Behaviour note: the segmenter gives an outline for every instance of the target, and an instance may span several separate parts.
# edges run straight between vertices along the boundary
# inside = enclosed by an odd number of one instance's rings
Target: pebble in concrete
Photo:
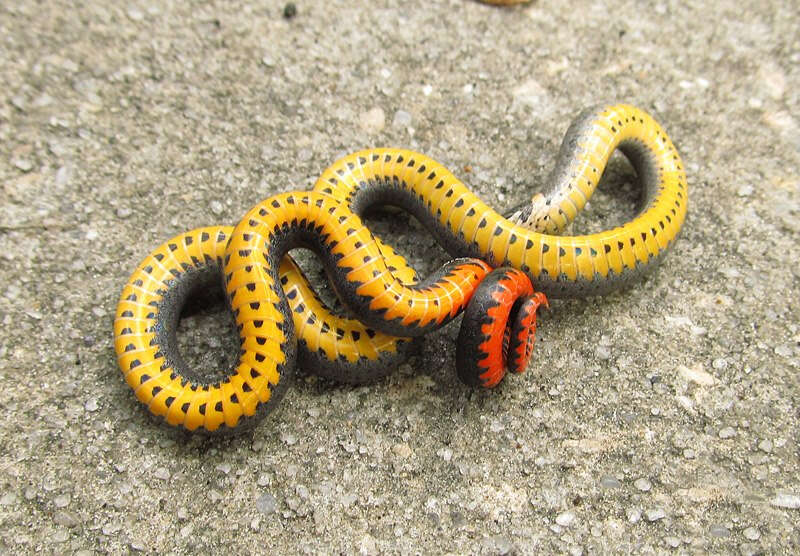
[[[659,508],[649,509],[645,511],[645,516],[646,520],[650,522],[654,522],[662,519],[666,517],[666,514],[664,510]]]
[[[277,501],[272,495],[268,493],[264,493],[257,498],[256,503],[256,507],[258,511],[265,515],[271,515],[277,511]]]

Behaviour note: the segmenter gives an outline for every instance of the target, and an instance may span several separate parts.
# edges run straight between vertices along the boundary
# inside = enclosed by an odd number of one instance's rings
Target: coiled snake
[[[531,351],[536,308],[547,300],[530,286],[552,298],[594,295],[621,288],[654,267],[677,236],[687,211],[687,182],[680,158],[666,133],[647,113],[630,106],[618,105],[585,110],[568,129],[547,190],[534,196],[530,203],[507,219],[486,205],[447,169],[425,155],[401,149],[374,149],[358,152],[337,161],[321,175],[312,191],[278,194],[254,206],[234,228],[218,226],[194,230],[167,241],[144,259],[123,289],[114,324],[115,346],[121,371],[139,399],[170,424],[215,431],[252,423],[276,405],[287,387],[297,359],[311,370],[338,380],[358,382],[384,375],[403,355],[409,339],[446,324],[467,305],[481,282],[485,292],[476,296],[465,317],[457,355],[460,377],[467,383],[493,386],[503,378],[505,364],[517,372],[524,370]],[[198,289],[219,281],[221,275],[241,339],[241,353],[237,365],[224,380],[210,384],[187,368],[176,348],[175,331],[184,301]],[[589,200],[613,151],[618,148],[631,160],[643,185],[643,209],[632,221],[611,230],[583,236],[558,236]],[[458,258],[421,283],[403,258],[365,228],[359,215],[379,204],[403,207],[425,225],[447,251]],[[336,293],[358,320],[333,315],[315,295],[287,252],[298,245],[312,249],[322,260]],[[492,267],[512,267],[504,272],[491,272]]]

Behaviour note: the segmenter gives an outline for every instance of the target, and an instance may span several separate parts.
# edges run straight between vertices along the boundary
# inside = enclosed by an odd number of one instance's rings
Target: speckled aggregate
[[[577,2],[540,1],[506,10],[466,0],[296,2],[296,16],[283,18],[284,2],[236,3],[4,3],[0,9],[0,181],[4,193],[0,206],[0,384],[3,388],[0,460],[0,549],[11,553],[198,552],[209,551],[530,553],[640,552],[791,553],[799,546],[800,458],[797,452],[800,222],[800,52],[797,2]],[[294,189],[308,190],[326,164],[351,151],[388,144],[424,152],[447,166],[502,215],[545,188],[561,137],[578,107],[625,100],[657,116],[681,153],[692,187],[692,208],[680,238],[655,275],[623,292],[587,301],[556,301],[539,317],[535,360],[527,373],[488,393],[461,386],[452,372],[456,327],[426,337],[409,363],[376,385],[353,387],[302,377],[267,426],[235,439],[188,439],[150,420],[120,380],[108,332],[120,288],[146,249],[187,229],[218,223],[234,224],[255,199]],[[631,218],[640,190],[627,163],[616,156],[573,234],[605,229]],[[210,369],[225,365],[238,344],[221,311],[212,305],[183,320],[178,339],[189,361]],[[429,272],[447,258],[414,220],[395,213],[367,220],[421,272]],[[320,270],[301,255],[297,258],[313,280]]]

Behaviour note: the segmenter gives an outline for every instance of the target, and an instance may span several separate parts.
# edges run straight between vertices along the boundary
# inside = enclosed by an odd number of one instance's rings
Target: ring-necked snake
[[[172,424],[211,431],[255,420],[277,404],[285,390],[297,356],[295,337],[300,337],[300,360],[309,368],[336,379],[356,382],[384,374],[403,353],[407,337],[419,336],[450,321],[469,302],[480,282],[485,291],[465,313],[457,355],[460,376],[466,383],[497,384],[507,367],[518,372],[525,369],[532,345],[536,308],[547,300],[529,284],[550,297],[595,295],[622,287],[652,268],[677,236],[687,209],[687,182],[678,154],[664,131],[649,115],[631,106],[619,105],[584,111],[567,131],[548,189],[507,219],[488,207],[440,164],[421,154],[399,149],[372,149],[341,158],[323,173],[312,191],[277,194],[254,207],[235,228],[215,227],[194,230],[166,242],[143,261],[123,290],[115,322],[115,345],[121,370],[139,399]],[[241,354],[236,367],[226,379],[211,385],[187,369],[176,348],[175,331],[183,303],[197,289],[219,280],[221,274],[241,339]],[[573,220],[592,194],[614,149],[618,148],[630,159],[643,184],[643,208],[637,217],[620,227],[587,236],[554,236]],[[401,257],[369,232],[359,216],[377,204],[403,207],[424,224],[453,256],[474,258],[453,261],[422,283]],[[286,253],[299,245],[312,249],[322,259],[334,289],[358,320],[338,317],[326,309]],[[491,271],[491,267],[512,267],[503,272]],[[508,357],[494,350],[505,347]]]

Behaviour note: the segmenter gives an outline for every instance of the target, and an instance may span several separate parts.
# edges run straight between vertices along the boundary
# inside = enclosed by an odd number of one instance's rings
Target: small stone
[[[641,478],[634,481],[634,485],[639,491],[646,492],[651,490],[652,486],[651,482],[645,478]]]
[[[57,171],[55,177],[55,182],[56,186],[60,187],[64,187],[70,181],[72,172],[69,166],[61,166]]]
[[[144,20],[144,13],[139,9],[135,7],[130,7],[127,11],[127,15],[129,19],[136,22]]]
[[[790,509],[800,509],[800,495],[792,493],[778,493],[770,502],[772,506]]]
[[[85,262],[79,259],[76,259],[69,265],[69,269],[74,272],[80,272],[85,270],[86,266]],[[94,308],[93,311],[94,313]]]
[[[770,60],[766,60],[760,66],[757,76],[760,84],[767,94],[775,100],[781,99],[786,91],[787,85],[786,75],[778,64]]]
[[[679,538],[673,536],[669,536],[664,539],[666,544],[672,548],[677,548],[680,546],[681,542]]]
[[[293,434],[289,432],[285,432],[287,433],[282,433],[280,437],[283,442],[288,445],[291,446],[297,443],[297,437]]]
[[[64,510],[55,512],[53,517],[53,521],[58,525],[69,528],[73,528],[77,526],[79,522],[78,518],[72,513]]]
[[[693,325],[690,327],[690,331],[693,335],[698,336],[705,336],[707,333],[707,328],[706,328],[702,326]]]
[[[570,526],[576,517],[574,513],[570,511],[568,511],[560,514],[556,517],[555,521],[558,525],[562,527],[566,527]]]
[[[677,369],[678,373],[688,381],[694,382],[702,386],[710,386],[715,384],[716,380],[714,376],[703,370],[701,363],[690,368],[680,364]]]
[[[232,468],[230,464],[226,462],[225,462],[216,466],[216,470],[226,475],[229,474]]]
[[[796,122],[792,115],[786,110],[769,111],[765,113],[762,118],[766,124],[780,132],[787,133],[796,128]]]
[[[158,467],[154,472],[154,477],[158,479],[166,481],[170,479],[170,474],[168,470],[164,467]]]
[[[687,396],[683,395],[676,396],[676,400],[683,409],[690,413],[695,413],[694,407],[694,403],[692,399]]]
[[[193,526],[192,524],[188,524],[182,528],[181,529],[179,533],[182,538],[186,538],[190,536],[193,532]]]
[[[411,114],[404,110],[397,110],[394,116],[392,124],[394,127],[405,128],[409,127],[412,123],[413,119]]]
[[[359,543],[359,554],[375,554],[377,551],[377,547],[375,539],[371,535],[367,534],[362,537]]]
[[[504,556],[513,552],[514,546],[511,540],[504,536],[497,535],[493,539],[494,543],[494,547],[497,552],[500,556]]]
[[[597,347],[596,352],[598,359],[605,361],[611,359],[612,353],[609,347],[601,345]]]
[[[56,543],[62,543],[68,541],[70,536],[68,531],[64,529],[59,529],[54,532],[52,539]]]
[[[729,529],[723,525],[719,524],[713,524],[710,529],[709,532],[712,537],[719,538],[728,538],[731,534]]]
[[[379,107],[375,107],[362,114],[359,119],[361,128],[366,132],[372,134],[380,132],[385,127],[385,115],[383,110]]]
[[[116,210],[116,214],[118,218],[123,219],[127,218],[132,215],[132,211],[130,208],[126,207],[121,207]]]
[[[16,95],[11,98],[11,103],[15,108],[21,112],[26,112],[26,102],[24,97],[20,95]]]
[[[645,517],[648,522],[654,522],[662,519],[666,517],[666,514],[664,510],[659,508],[654,509],[650,509],[645,512]]]
[[[183,521],[187,520],[189,516],[187,511],[185,507],[180,507],[177,512],[177,516],[179,521]]]
[[[434,88],[430,85],[424,85],[422,89],[423,95],[428,96],[432,93],[433,89]]]
[[[773,444],[770,440],[766,439],[764,439],[758,444],[758,448],[762,451],[766,453],[771,453],[773,448]]]
[[[222,203],[217,200],[212,200],[209,204],[210,209],[213,214],[218,216],[222,214],[224,209]]]
[[[271,515],[277,511],[277,501],[272,495],[268,493],[263,493],[256,501],[256,509],[260,512],[265,515]]]
[[[723,358],[716,358],[712,363],[712,367],[717,370],[723,370],[727,368],[728,364],[727,360]]]
[[[627,510],[626,515],[629,522],[634,524],[639,522],[642,516],[642,511],[636,508]]]
[[[602,487],[611,489],[612,488],[621,488],[621,483],[616,477],[612,476],[605,476],[601,478],[600,483]]]
[[[19,170],[23,172],[30,172],[33,168],[33,164],[30,160],[26,159],[15,159],[12,164]]]
[[[252,519],[250,523],[250,528],[254,531],[258,531],[260,527],[260,519],[261,518],[257,517],[253,519]]]
[[[0,499],[0,506],[10,506],[14,505],[17,501],[17,495],[12,492],[8,492],[3,495]]]
[[[512,93],[516,101],[522,104],[532,107],[539,107],[550,105],[549,94],[545,88],[535,79],[531,78],[521,84],[514,89]]]
[[[691,449],[688,448],[683,451],[683,454],[684,458],[689,459],[694,459],[696,456],[695,450]]]
[[[120,531],[122,527],[121,524],[114,522],[108,522],[102,526],[102,530],[103,534],[109,536],[114,534]]]
[[[97,411],[99,408],[98,402],[96,398],[91,398],[85,403],[84,407],[86,411],[93,412]]]
[[[402,459],[408,458],[412,453],[410,446],[406,443],[401,443],[393,446],[392,451],[395,455]]]
[[[692,322],[690,318],[682,315],[673,316],[668,314],[665,318],[668,324],[676,326],[691,326]]]
[[[733,437],[736,436],[736,431],[731,427],[725,427],[718,432],[718,436],[722,439],[728,439]]]
[[[54,503],[57,508],[63,508],[69,505],[70,501],[70,497],[67,493],[62,495],[58,496],[54,499]]]
[[[736,192],[739,197],[748,197],[752,195],[754,191],[754,189],[752,185],[742,185]]]
[[[43,108],[52,105],[55,100],[53,97],[45,93],[33,99],[33,106],[37,108]],[[66,120],[62,118],[58,118],[54,116],[50,120],[50,124],[54,126],[60,125],[63,127],[68,127],[68,124]]]
[[[449,462],[452,460],[453,452],[450,448],[441,448],[441,449],[437,451],[437,455],[442,458],[445,462]]]
[[[760,532],[757,528],[753,527],[749,527],[743,530],[743,536],[747,539],[753,541],[757,540],[761,537]]]

